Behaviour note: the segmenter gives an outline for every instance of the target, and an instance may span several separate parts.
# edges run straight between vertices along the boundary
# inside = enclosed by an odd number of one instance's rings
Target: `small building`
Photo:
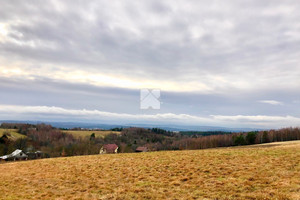
[[[137,152],[147,152],[148,150],[148,148],[146,147],[141,146],[137,148],[136,151]]]
[[[106,144],[102,146],[99,153],[102,154],[113,153],[117,153],[118,149],[118,146],[115,144]]]
[[[35,152],[37,159],[39,159],[43,158],[44,154],[42,151],[37,151]]]
[[[40,159],[44,157],[44,155],[42,151],[37,151],[35,152],[26,152],[26,153],[28,157],[28,159]]]
[[[18,149],[16,150],[10,154],[8,155],[1,156],[0,159],[3,160],[7,161],[10,160],[27,160],[28,158],[28,157],[22,150]]]

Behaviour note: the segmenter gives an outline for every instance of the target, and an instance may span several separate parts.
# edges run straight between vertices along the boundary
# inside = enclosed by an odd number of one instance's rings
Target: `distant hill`
[[[43,123],[50,124],[55,127],[60,128],[66,128],[68,129],[78,127],[92,129],[104,129],[106,130],[111,129],[117,127],[121,127],[125,128],[132,127],[153,128],[159,128],[164,129],[170,131],[214,131],[235,132],[244,132],[261,130],[263,129],[247,128],[232,128],[228,127],[206,126],[195,126],[167,124],[168,125],[148,124],[106,124],[96,123],[74,122],[58,122],[36,121],[22,121],[4,120],[0,120],[0,123],[6,122],[9,123],[25,123],[34,124]]]

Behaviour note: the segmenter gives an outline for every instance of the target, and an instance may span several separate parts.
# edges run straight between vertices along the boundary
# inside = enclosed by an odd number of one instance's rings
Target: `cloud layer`
[[[160,88],[162,92],[162,109],[156,112],[149,111],[150,115],[172,113],[176,116],[182,114],[208,119],[207,123],[223,123],[217,116],[249,116],[282,117],[288,127],[288,116],[300,117],[299,109],[300,71],[300,3],[296,0],[236,1],[227,2],[221,1],[163,1],[153,0],[144,2],[111,0],[109,4],[105,1],[63,1],[53,0],[45,2],[35,1],[27,2],[17,0],[13,1],[1,1],[0,14],[0,85],[1,94],[0,105],[57,107],[69,110],[96,110],[112,113],[126,113],[132,115],[142,115],[144,111],[139,111],[139,88]],[[232,126],[238,126],[241,120],[231,120]],[[261,125],[258,120],[250,126]]]
[[[254,126],[257,128],[278,128],[286,126],[297,126],[300,122],[300,118],[289,116],[265,116],[261,115],[253,116],[245,116],[241,115],[231,116],[213,115],[206,117],[201,117],[192,115],[184,114],[162,113],[164,114],[131,114],[107,112],[96,110],[89,110],[85,109],[79,110],[71,109],[67,109],[59,107],[37,106],[24,106],[4,105],[0,105],[0,117],[12,116],[11,120],[19,120],[25,116],[31,120],[52,120],[75,121],[104,122],[113,123],[117,123],[121,125],[136,122],[134,123],[153,124],[162,124],[171,123],[179,125],[203,125],[210,126],[218,124],[226,127],[234,126],[238,123],[240,127]]]

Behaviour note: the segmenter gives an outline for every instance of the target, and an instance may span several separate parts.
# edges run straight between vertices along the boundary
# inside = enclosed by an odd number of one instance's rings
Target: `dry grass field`
[[[300,199],[300,141],[296,141],[244,147],[223,148],[203,150],[183,151],[175,151],[105,155],[84,156],[15,162],[0,164],[0,175],[1,179],[0,190],[0,199],[276,199],[280,200],[289,199]]]
[[[112,133],[119,134],[121,133],[117,131],[110,131],[102,130],[104,131],[99,131],[87,130],[89,131],[83,130],[68,130],[63,132],[68,133],[73,135],[73,136],[77,138],[82,137],[82,138],[89,137],[93,133],[95,133],[95,136],[98,137],[103,137],[107,135]]]
[[[9,138],[14,140],[19,138],[23,138],[27,136],[20,134],[16,131],[18,131],[18,129],[2,129],[1,127],[0,132],[0,137],[4,134],[8,134],[8,136]]]

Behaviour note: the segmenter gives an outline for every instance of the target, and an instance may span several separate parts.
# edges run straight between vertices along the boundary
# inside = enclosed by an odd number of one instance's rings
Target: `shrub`
[[[92,133],[90,136],[90,141],[94,141],[95,139],[95,133]]]

